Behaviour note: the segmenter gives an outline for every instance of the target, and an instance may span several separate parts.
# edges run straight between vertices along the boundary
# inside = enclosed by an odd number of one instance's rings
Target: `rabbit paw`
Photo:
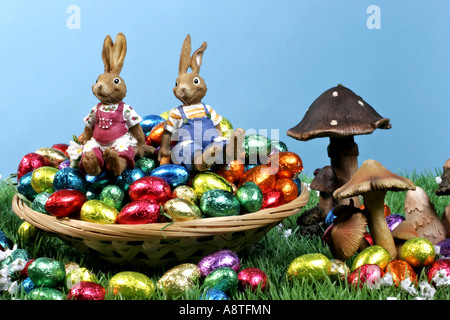
[[[113,173],[114,176],[120,176],[127,166],[127,161],[123,158],[120,157],[116,149],[112,148],[109,148],[104,151],[103,156],[106,163],[109,171]]]
[[[88,175],[95,176],[101,173],[101,169],[97,159],[96,154],[92,151],[88,151],[83,157],[82,164],[84,169]]]

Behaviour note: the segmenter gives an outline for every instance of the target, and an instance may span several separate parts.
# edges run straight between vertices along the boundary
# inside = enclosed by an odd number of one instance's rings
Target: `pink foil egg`
[[[67,189],[62,189],[56,191],[50,195],[45,205],[46,210],[52,215],[58,217],[67,217],[80,211],[82,206],[87,200],[86,195],[82,192],[77,190]]]
[[[159,177],[151,176],[146,176],[137,180],[130,185],[128,192],[131,200],[143,200],[141,199],[155,200],[158,204],[163,205],[167,200],[171,199],[171,194],[172,194],[170,185],[163,179]]]
[[[117,220],[119,224],[140,224],[157,223],[161,216],[161,206],[153,200],[143,199],[141,200],[135,200],[129,203],[122,208],[118,216],[118,220]]]
[[[258,286],[263,291],[267,290],[269,286],[267,279],[267,274],[258,268],[251,267],[241,270],[238,274],[239,286],[243,289],[249,288],[253,292],[257,290]]]
[[[361,288],[364,284],[369,285],[375,285],[380,281],[384,274],[383,270],[379,266],[375,264],[366,264],[357,268],[349,274],[348,279],[348,283],[351,285],[357,286]]]
[[[49,166],[50,164],[49,160],[42,156],[42,155],[35,153],[27,153],[21,160],[18,167],[17,174],[17,181],[19,181],[22,176],[29,172],[31,172],[35,169],[44,166]]]
[[[199,261],[197,265],[199,268],[202,276],[205,277],[215,270],[219,268],[227,267],[231,268],[235,271],[238,272],[240,268],[240,260],[238,256],[235,252],[228,249],[222,249],[213,252],[205,256]]]
[[[426,274],[427,274],[428,281],[434,285],[436,285],[437,281],[441,278],[446,277],[450,277],[450,259],[446,259],[442,258],[435,261],[430,265],[427,268]]]
[[[105,300],[106,289],[99,284],[94,282],[85,281],[81,281],[73,285],[73,286],[67,295],[67,300]]]

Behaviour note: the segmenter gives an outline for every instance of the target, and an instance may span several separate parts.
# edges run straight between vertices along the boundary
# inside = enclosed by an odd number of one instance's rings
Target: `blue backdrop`
[[[234,127],[266,131],[271,138],[276,138],[275,134],[303,159],[306,174],[330,163],[326,151],[329,139],[323,138],[302,142],[288,137],[285,132],[298,123],[312,102],[324,91],[340,83],[358,93],[383,116],[391,119],[392,130],[377,130],[371,135],[355,137],[360,149],[359,164],[366,159],[376,159],[393,172],[441,168],[450,155],[450,143],[448,137],[450,111],[450,21],[448,17],[450,1],[398,1],[378,0],[288,1],[282,0],[220,1],[202,0],[180,1],[85,1],[81,0],[23,1],[2,1],[0,9],[0,60],[3,120],[1,125],[0,172],[4,178],[15,172],[22,157],[27,153],[58,143],[66,143],[83,130],[83,118],[97,101],[90,88],[103,69],[101,54],[103,40],[108,33],[114,38],[119,31],[127,36],[128,50],[122,74],[128,89],[126,100],[140,115],[159,114],[179,104],[172,91],[177,74],[180,49],[186,34],[191,33],[193,51],[204,41],[208,41],[201,72],[208,86],[205,102],[231,121]]]

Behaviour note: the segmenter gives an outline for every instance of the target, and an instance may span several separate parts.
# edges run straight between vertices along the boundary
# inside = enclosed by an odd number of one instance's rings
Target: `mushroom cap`
[[[322,192],[327,192],[332,193],[339,186],[339,182],[336,174],[334,170],[331,166],[326,166],[319,170],[318,169],[315,176],[310,185],[311,190],[316,190]]]
[[[301,122],[287,131],[287,135],[298,140],[306,141],[314,138],[323,137],[342,137],[367,134],[371,133],[376,129],[391,129],[390,119],[381,117],[369,104],[351,90],[341,85],[337,86],[329,89],[320,95],[312,104],[306,112]]]
[[[334,191],[333,196],[337,199],[343,199],[352,197],[374,191],[394,191],[415,190],[416,186],[411,180],[395,174],[388,170],[377,161],[369,159],[364,161],[360,168],[358,170],[348,182]]]

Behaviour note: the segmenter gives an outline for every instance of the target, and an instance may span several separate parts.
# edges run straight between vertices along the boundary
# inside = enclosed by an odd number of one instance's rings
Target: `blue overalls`
[[[178,109],[182,117],[183,124],[177,131],[177,137],[173,137],[178,141],[173,150],[173,155],[177,155],[179,159],[172,159],[173,163],[183,164],[190,172],[193,168],[195,153],[199,150],[203,151],[209,146],[215,144],[221,145],[223,147],[226,143],[226,139],[221,141],[213,141],[220,136],[211,118],[211,115],[208,111],[204,103],[202,103],[206,114],[204,117],[192,119],[187,118],[182,106],[179,106]]]

